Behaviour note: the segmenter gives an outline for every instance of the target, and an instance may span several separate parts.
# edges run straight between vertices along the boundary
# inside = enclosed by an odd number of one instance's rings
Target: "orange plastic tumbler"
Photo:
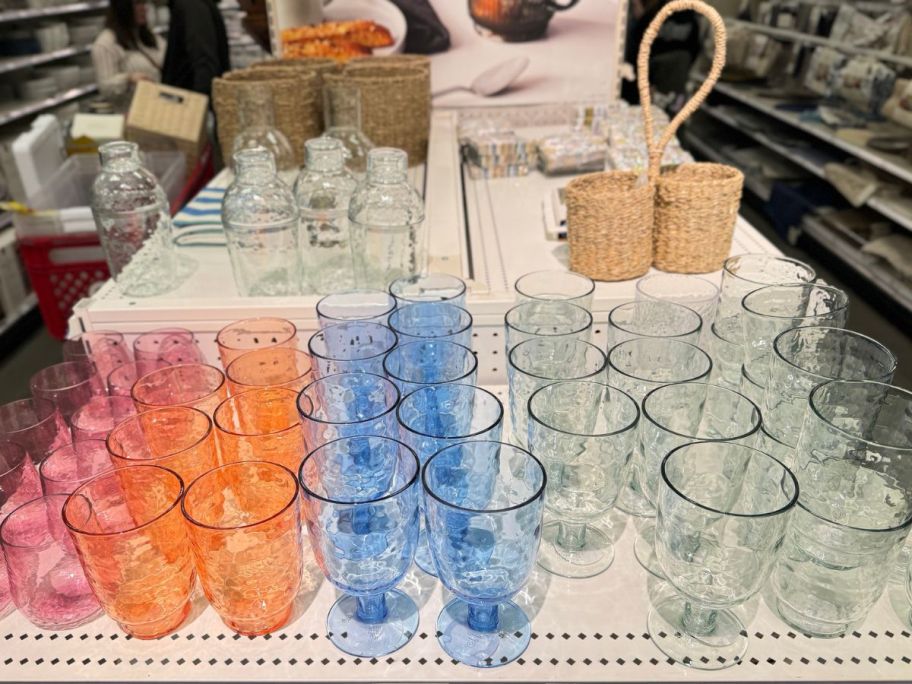
[[[251,350],[278,347],[297,348],[297,328],[292,322],[281,318],[264,317],[239,320],[228,325],[221,329],[217,335],[216,340],[223,368],[227,369],[228,365],[237,357]]]
[[[313,380],[311,360],[309,355],[301,350],[284,347],[276,347],[246,352],[233,360],[226,369],[230,395],[259,387],[284,387],[299,392]]]
[[[227,387],[224,374],[217,368],[203,364],[186,364],[169,366],[153,371],[139,378],[132,387],[131,394],[138,412],[166,406],[190,406],[201,410],[211,417],[217,407],[227,396]]]

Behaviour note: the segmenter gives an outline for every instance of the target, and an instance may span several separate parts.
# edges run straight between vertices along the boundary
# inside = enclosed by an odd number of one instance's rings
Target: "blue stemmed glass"
[[[399,346],[387,354],[383,364],[385,375],[394,382],[404,396],[424,386],[451,383],[474,384],[477,376],[477,359],[470,349],[454,342],[433,340],[406,343]]]
[[[303,492],[303,509],[315,558],[327,578],[345,594],[331,607],[327,617],[328,636],[334,645],[344,652],[361,657],[378,657],[396,651],[408,642],[416,632],[419,620],[418,607],[405,593],[394,589],[411,565],[418,540],[419,461],[414,451],[400,442],[383,437],[363,436],[338,439],[319,447],[306,456],[299,469],[299,479]]]
[[[426,463],[433,454],[453,444],[468,440],[500,441],[502,434],[504,410],[501,402],[495,395],[481,388],[463,384],[445,384],[421,388],[406,396],[400,403],[397,414],[402,440],[416,451],[422,463]],[[426,529],[422,528],[415,563],[428,574],[437,575],[427,538]]]
[[[431,550],[441,581],[456,597],[443,608],[437,622],[438,641],[447,654],[463,663],[477,667],[495,667],[511,662],[524,652],[530,641],[531,625],[521,608],[509,600],[525,583],[535,563],[541,536],[546,478],[544,467],[531,453],[515,446],[495,441],[469,441],[447,447],[433,455],[423,468],[422,481],[425,494],[426,522]]]
[[[397,437],[398,431],[394,410],[399,402],[400,394],[396,386],[385,378],[368,373],[343,373],[320,378],[304,388],[298,396],[297,405],[308,447],[312,448],[343,437],[370,435]]]
[[[399,307],[389,318],[389,326],[399,338],[402,344],[415,341],[434,339],[453,341],[469,348],[471,342],[472,326],[472,315],[464,309],[447,302],[422,302]]]
[[[308,347],[313,360],[313,366],[317,377],[324,377],[332,374],[357,372],[383,375],[383,360],[386,354],[398,345],[397,335],[389,328],[378,323],[367,321],[349,321],[327,326],[310,337]]]
[[[396,300],[388,293],[381,290],[362,289],[333,293],[325,296],[317,302],[316,310],[320,327],[325,328],[332,325],[353,321],[366,321],[386,325],[389,315],[397,308]]]
[[[404,276],[395,280],[390,284],[389,291],[400,307],[419,302],[445,302],[464,308],[467,288],[464,282],[460,278],[448,274],[436,273]]]

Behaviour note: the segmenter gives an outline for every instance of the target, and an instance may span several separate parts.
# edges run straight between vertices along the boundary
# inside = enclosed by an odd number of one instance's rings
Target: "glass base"
[[[618,509],[629,515],[639,517],[655,517],[656,513],[655,507],[641,494],[632,489],[628,482],[621,490],[615,506]]]
[[[418,567],[427,574],[437,577],[436,567],[430,549],[426,532],[423,526],[420,531],[418,543],[415,556],[415,562]]]
[[[480,632],[473,629],[468,625],[469,604],[456,598],[447,604],[440,613],[437,623],[438,642],[443,650],[453,658],[464,664],[481,668],[496,667],[510,663],[519,657],[528,647],[531,636],[531,625],[525,613],[514,603],[509,601],[499,604],[497,630],[492,632]]]
[[[401,591],[393,590],[385,594],[387,614],[383,622],[373,623],[364,623],[357,617],[358,601],[356,597],[349,595],[342,596],[331,608],[327,617],[327,628],[330,640],[339,650],[354,656],[370,658],[386,655],[399,649],[409,642],[417,630],[419,619],[418,609],[414,601]]]
[[[719,670],[736,665],[742,660],[748,645],[745,627],[734,613],[728,610],[716,611],[714,628],[707,635],[695,636],[686,632],[684,625],[684,617],[688,601],[678,595],[658,603],[650,610],[647,620],[648,631],[655,645],[665,655],[686,666],[703,670]]]
[[[613,544],[608,535],[594,527],[586,525],[585,544],[581,548],[570,549],[560,545],[558,540],[561,523],[556,521],[544,525],[542,533],[542,544],[539,551],[538,564],[550,573],[567,578],[586,578],[595,576],[605,571],[613,562],[615,555]]]
[[[844,622],[833,622],[813,618],[795,610],[781,599],[777,598],[773,607],[773,612],[785,623],[796,630],[811,637],[820,638],[834,638],[841,637],[850,631],[854,625]]]
[[[293,602],[274,614],[267,616],[260,616],[252,618],[221,616],[224,623],[232,630],[243,636],[257,636],[270,633],[284,626],[292,616]]]
[[[660,579],[665,579],[665,575],[657,557],[655,547],[655,522],[651,521],[640,528],[634,542],[634,551],[635,557],[638,562],[643,568],[656,577]]]
[[[167,616],[155,621],[141,624],[132,624],[118,623],[125,632],[135,638],[140,639],[154,639],[168,634],[178,629],[182,624],[189,614],[191,609],[191,601],[189,600],[177,610]]]

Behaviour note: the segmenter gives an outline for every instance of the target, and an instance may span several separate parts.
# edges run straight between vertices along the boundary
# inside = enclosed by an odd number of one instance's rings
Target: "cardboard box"
[[[126,120],[126,139],[138,143],[143,151],[156,150],[177,150],[185,153],[188,170],[194,168],[207,142],[206,121],[208,110],[208,97],[194,92],[141,80],[137,85]]]

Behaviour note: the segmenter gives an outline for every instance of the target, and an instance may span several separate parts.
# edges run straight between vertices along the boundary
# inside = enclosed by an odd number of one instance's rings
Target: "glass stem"
[[[469,628],[477,632],[490,633],[496,631],[498,626],[498,604],[468,604],[468,610],[467,621]]]
[[[688,634],[695,636],[705,636],[715,632],[716,625],[717,611],[703,607],[698,604],[686,602],[684,606],[684,610],[682,620],[683,625]]]
[[[383,622],[386,618],[387,614],[387,610],[384,593],[357,597],[358,605],[356,615],[357,619],[363,623],[372,624]]]
[[[586,534],[587,528],[585,523],[575,523],[559,521],[556,542],[558,546],[565,550],[574,551],[582,549],[586,543]]]

